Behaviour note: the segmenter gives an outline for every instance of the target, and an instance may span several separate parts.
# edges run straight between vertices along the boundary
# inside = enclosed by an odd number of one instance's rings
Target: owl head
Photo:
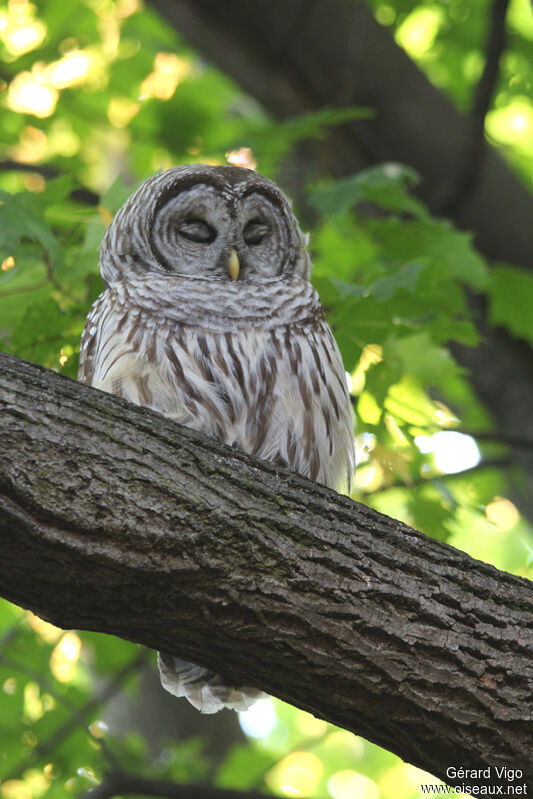
[[[254,171],[240,167],[194,164],[173,168],[146,180],[121,208],[107,231],[101,248],[100,267],[103,279],[108,284],[153,272],[201,280],[258,282],[294,278],[309,279],[310,261],[306,248],[307,240],[302,234],[288,199],[276,184]]]

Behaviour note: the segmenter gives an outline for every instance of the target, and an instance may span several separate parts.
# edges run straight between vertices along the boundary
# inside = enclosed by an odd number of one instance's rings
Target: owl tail
[[[207,714],[215,713],[226,707],[236,711],[244,711],[248,709],[259,699],[266,695],[262,692],[253,688],[238,688],[226,685],[222,677],[209,670],[165,653],[158,653],[158,664],[161,682],[163,687],[172,694],[178,697],[186,697],[191,704],[200,711]]]

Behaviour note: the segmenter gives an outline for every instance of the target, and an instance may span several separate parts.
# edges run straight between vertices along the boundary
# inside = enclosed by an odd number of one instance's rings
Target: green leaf
[[[436,279],[453,279],[482,290],[487,284],[489,277],[487,267],[483,259],[477,252],[472,243],[472,234],[455,230],[448,222],[435,220],[403,220],[393,217],[382,220],[374,219],[368,220],[368,228],[372,231],[387,250],[389,256],[408,262],[426,259],[432,264]]]
[[[251,145],[258,154],[261,171],[271,172],[285,153],[300,141],[312,139],[323,139],[328,127],[355,120],[372,118],[374,113],[371,109],[351,106],[344,108],[324,108],[289,118],[281,122],[272,123],[264,120],[250,128],[248,138]]]
[[[357,222],[353,215],[348,214],[324,219],[318,229],[311,234],[311,248],[313,259],[313,277],[330,277],[350,282],[357,279],[362,282],[368,270],[374,276],[378,267],[378,263],[381,257],[381,248],[371,235]]]
[[[144,180],[138,180],[134,182],[125,183],[123,179],[119,176],[102,195],[100,201],[100,206],[111,212],[111,214],[115,214],[126,201],[140,186]]]
[[[379,280],[372,284],[369,290],[378,303],[388,301],[399,290],[405,290],[411,293],[416,289],[420,275],[426,265],[419,263],[409,263],[401,266],[392,274]]]
[[[231,787],[241,790],[249,789],[257,784],[262,777],[278,760],[278,756],[274,753],[270,753],[257,748],[252,745],[235,745],[216,774],[215,783],[218,787]]]
[[[438,385],[442,378],[453,377],[462,372],[461,368],[454,360],[449,350],[434,343],[430,338],[427,332],[424,331],[394,339],[389,339],[384,346],[383,353],[384,360],[401,364],[404,373],[413,377],[418,378],[423,385],[430,386]]]
[[[62,349],[69,347],[68,368],[64,370],[74,378],[77,358],[70,358],[78,348],[80,337],[83,327],[85,308],[71,307],[63,310],[53,298],[47,296],[40,300],[28,304],[24,313],[14,326],[6,345],[11,353],[59,371],[61,366],[60,358]]]
[[[62,261],[62,251],[56,238],[45,218],[44,207],[44,201],[41,196],[28,192],[13,194],[0,190],[0,251],[6,256],[13,255],[17,250],[20,240],[26,238],[41,244],[49,254],[53,261]]]
[[[92,648],[94,667],[100,672],[113,672],[117,671],[128,663],[132,661],[138,651],[138,647],[134,644],[118,638],[100,633],[84,631],[82,634],[83,642]]]
[[[74,186],[74,179],[72,175],[64,174],[54,179],[47,181],[44,191],[40,196],[44,201],[46,207],[56,203],[59,203],[67,199]]]
[[[422,219],[429,217],[424,205],[409,193],[409,188],[419,183],[419,177],[413,169],[399,164],[388,163],[372,167],[355,175],[332,182],[315,185],[309,191],[312,203],[322,213],[340,215],[362,202],[370,203],[389,211],[409,214]]]
[[[446,525],[454,518],[455,507],[449,505],[438,492],[438,487],[424,487],[410,493],[408,507],[412,516],[414,527],[439,541],[446,541],[452,532]]]
[[[514,335],[533,343],[533,275],[525,271],[515,267],[503,265],[493,266],[489,287],[489,317],[492,324],[503,326]]]

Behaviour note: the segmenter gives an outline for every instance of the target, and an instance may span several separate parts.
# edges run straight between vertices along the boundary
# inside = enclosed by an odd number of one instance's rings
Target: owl
[[[150,178],[125,202],[105,234],[100,255],[100,269],[106,288],[89,312],[81,340],[79,380],[153,410],[216,439],[336,489],[349,488],[354,468],[353,415],[341,356],[310,278],[311,265],[306,243],[287,197],[274,183],[254,171],[238,167],[195,164],[174,168]],[[253,688],[231,685],[228,679],[168,654],[159,653],[158,662],[163,686],[175,696],[184,696],[202,712],[210,713],[226,707],[244,711],[262,694]]]

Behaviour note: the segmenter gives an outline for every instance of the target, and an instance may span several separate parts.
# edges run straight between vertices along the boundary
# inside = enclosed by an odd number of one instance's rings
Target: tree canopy
[[[439,181],[425,150],[410,162],[407,141],[404,164],[390,158],[384,138],[372,151],[368,131],[378,134],[383,112],[371,94],[352,97],[338,72],[323,73],[324,94],[313,104],[301,75],[291,84],[290,42],[286,35],[258,67],[236,34],[224,48],[212,49],[214,31],[226,33],[209,1],[142,4],[137,0],[87,0],[76,2],[11,0],[0,6],[1,107],[0,148],[0,348],[74,378],[80,336],[87,310],[103,288],[97,269],[99,242],[114,213],[142,180],[160,169],[187,162],[234,163],[257,168],[286,188],[311,234],[313,275],[350,376],[357,427],[358,464],[353,498],[498,568],[533,578],[532,431],[528,426],[533,336],[533,278],[523,257],[529,231],[517,230],[515,250],[498,239],[497,187],[525,210],[532,200],[533,110],[533,14],[528,0],[428,3],[400,0],[337,4],[347,13],[359,5],[389,41],[395,40],[420,69],[423,80],[467,119],[466,160],[441,197],[433,190]],[[199,717],[163,742],[122,721],[118,694],[125,693],[128,705],[154,665],[151,655],[124,641],[94,633],[63,631],[4,601],[0,608],[0,796],[25,798],[80,796],[115,768],[151,779],[187,783],[203,780],[219,787],[333,799],[410,799],[438,781],[362,739],[277,700],[267,700],[240,718],[243,735],[230,713],[215,721]],[[434,133],[426,106],[414,95],[405,100],[416,111],[417,129]],[[289,20],[292,38],[305,35],[305,16],[294,13]],[[254,41],[259,31],[244,17],[242,36]],[[326,21],[322,32],[327,52],[336,48]],[[276,41],[270,17],[261,38]],[[239,3],[230,2],[224,13],[238,15]],[[358,164],[350,145],[353,139],[361,145]],[[213,741],[223,728],[228,746]],[[493,239],[481,228],[484,221],[496,231]],[[438,140],[455,140],[451,126]],[[523,427],[504,422],[513,413]],[[264,86],[270,69],[277,79]]]

